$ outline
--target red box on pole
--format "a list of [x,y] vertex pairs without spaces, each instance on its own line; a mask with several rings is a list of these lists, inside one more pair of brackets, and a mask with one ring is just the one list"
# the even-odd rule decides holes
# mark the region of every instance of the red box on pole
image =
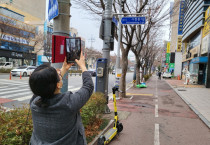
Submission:
[[67,36],[63,36],[53,35],[52,38],[52,63],[59,63],[64,61],[66,54],[66,43],[65,38],[70,38]]

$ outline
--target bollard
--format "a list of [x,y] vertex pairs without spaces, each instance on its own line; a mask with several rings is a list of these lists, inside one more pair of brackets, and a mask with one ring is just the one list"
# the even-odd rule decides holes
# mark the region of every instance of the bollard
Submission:
[[21,72],[20,73],[20,79],[22,79]]
[[179,76],[178,74],[177,79],[180,80],[180,75]]
[[10,81],[11,79],[11,70],[10,72]]

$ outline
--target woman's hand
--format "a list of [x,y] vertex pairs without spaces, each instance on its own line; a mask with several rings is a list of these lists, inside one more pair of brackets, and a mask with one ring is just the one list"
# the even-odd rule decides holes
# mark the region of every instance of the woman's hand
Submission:
[[74,63],[67,63],[66,58],[67,57],[65,57],[62,68],[61,69],[61,74],[63,78],[64,75],[69,69],[73,64],[74,66]]
[[85,63],[85,58],[81,50],[80,59],[79,60],[75,59],[75,61],[79,66],[82,70],[82,72],[87,71]]

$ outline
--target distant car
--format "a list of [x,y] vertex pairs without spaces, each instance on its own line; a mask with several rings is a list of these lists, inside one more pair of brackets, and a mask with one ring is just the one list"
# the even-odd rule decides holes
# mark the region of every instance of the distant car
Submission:
[[112,74],[115,75],[115,70],[114,71],[113,69]]
[[94,69],[89,69],[88,71],[91,75],[92,76],[96,76],[96,70]]
[[162,76],[164,78],[171,78],[172,76],[170,72],[164,72]]
[[0,69],[12,69],[13,67],[13,63],[11,62],[3,62],[5,63],[0,63]]
[[69,70],[78,70],[77,67],[78,66],[71,66]]
[[20,76],[20,74],[23,76],[28,76],[32,74],[32,73],[36,68],[36,66],[23,66],[19,67],[15,69],[11,70],[12,77],[13,76]]

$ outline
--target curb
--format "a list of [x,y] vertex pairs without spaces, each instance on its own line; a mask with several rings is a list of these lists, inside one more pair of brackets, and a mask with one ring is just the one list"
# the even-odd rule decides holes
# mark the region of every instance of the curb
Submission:
[[114,123],[114,120],[110,120],[109,124],[105,127],[105,129],[100,132],[94,139],[93,141],[88,144],[89,145],[97,145],[98,139],[101,135],[105,133],[106,131],[112,127],[113,127]]
[[194,114],[197,114],[201,120],[205,123],[208,128],[210,128],[210,121],[207,120],[194,106],[185,99],[185,97],[184,97],[176,90],[166,81],[165,81],[176,93],[176,94],[180,96],[183,101],[196,113]]

